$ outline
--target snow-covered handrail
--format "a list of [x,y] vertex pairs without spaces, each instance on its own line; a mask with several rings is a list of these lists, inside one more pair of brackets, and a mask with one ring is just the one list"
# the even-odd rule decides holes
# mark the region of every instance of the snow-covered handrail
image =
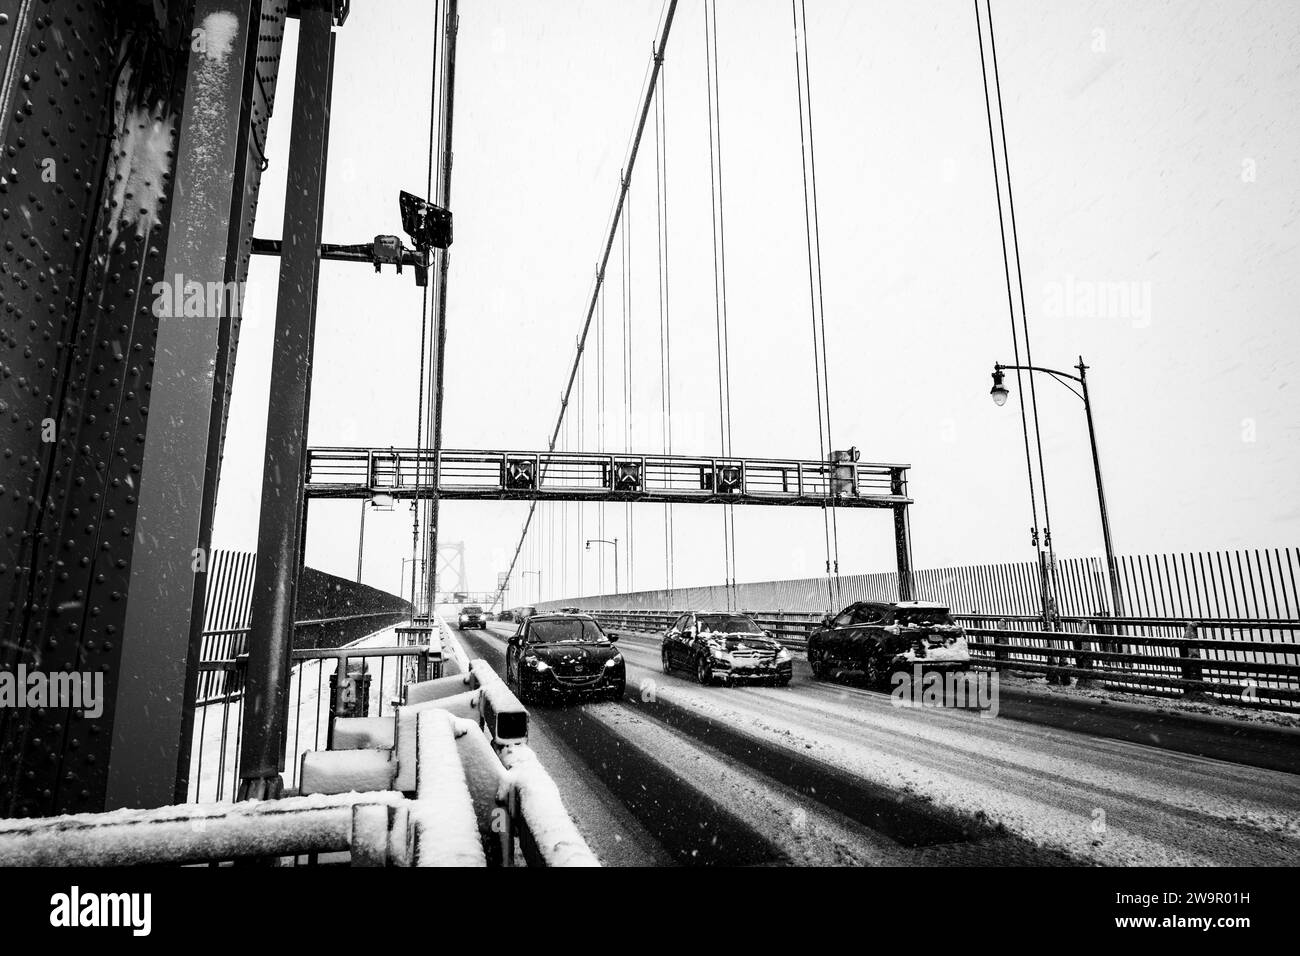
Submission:
[[444,658],[449,658],[454,660],[461,674],[468,674],[470,670],[470,661],[463,647],[444,618],[436,614],[433,618],[438,629]]
[[[262,802],[252,801],[229,804],[189,804],[150,809],[124,809],[104,813],[69,815],[45,818],[0,820],[0,866],[68,866],[89,867],[187,864],[247,857],[271,857],[349,851],[357,837],[354,808],[368,806],[391,807],[405,802],[401,794],[393,792],[368,792],[329,796],[317,795]],[[364,855],[374,857],[374,847]]]
[[556,785],[535,754],[526,744],[516,744],[502,749],[500,757],[508,772],[507,783],[525,859],[530,866],[567,867],[600,865],[566,810]]

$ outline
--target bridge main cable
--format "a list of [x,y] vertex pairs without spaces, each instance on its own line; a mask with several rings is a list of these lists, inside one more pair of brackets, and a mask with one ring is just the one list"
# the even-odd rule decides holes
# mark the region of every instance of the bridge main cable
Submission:
[[[553,452],[562,426],[576,377],[580,367],[589,331],[603,285],[605,272],[622,217],[645,126],[654,97],[678,0],[668,0],[660,35],[656,45],[650,72],[629,153],[620,178],[620,187],[592,292],[590,302],[566,385],[557,419],[548,443],[548,452]],[[502,586],[498,591],[498,602],[512,576],[537,507],[535,498],[531,504],[513,556]]]

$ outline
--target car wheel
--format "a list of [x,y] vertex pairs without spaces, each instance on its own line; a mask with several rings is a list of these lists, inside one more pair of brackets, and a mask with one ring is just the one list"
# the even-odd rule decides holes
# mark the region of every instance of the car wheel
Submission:
[[883,657],[883,652],[878,648],[874,648],[868,655],[864,662],[864,670],[867,683],[873,688],[879,688],[887,685],[891,674],[891,669]]
[[829,672],[827,666],[823,659],[822,655],[816,651],[809,651],[808,658],[812,674],[815,679],[820,681],[829,679]]
[[774,686],[780,688],[784,688],[789,686],[791,682],[791,677],[782,677],[776,679],[774,682]]
[[705,686],[711,685],[713,681],[713,674],[711,665],[706,656],[699,655],[697,659],[696,676],[698,683]]

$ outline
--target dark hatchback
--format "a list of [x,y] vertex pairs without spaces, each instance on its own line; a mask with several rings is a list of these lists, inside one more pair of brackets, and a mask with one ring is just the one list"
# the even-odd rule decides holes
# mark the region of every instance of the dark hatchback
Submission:
[[624,695],[626,671],[623,655],[613,646],[614,637],[605,633],[594,619],[587,615],[567,613],[563,614],[537,614],[525,620],[508,642],[506,654],[506,681],[523,703],[548,698],[568,698],[598,694],[617,700]]
[[919,666],[926,670],[966,670],[971,660],[964,629],[953,622],[947,606],[926,602],[858,602],[847,607],[836,616],[825,616],[821,626],[809,636],[806,655],[815,678],[825,680],[843,671],[861,672],[872,686],[886,683],[894,672]]
[[779,686],[788,686],[792,676],[792,660],[788,651],[745,614],[689,612],[680,616],[666,631],[661,648],[662,665],[665,674],[677,668],[692,673],[700,684],[708,685],[719,679],[729,685],[742,682],[764,682]]

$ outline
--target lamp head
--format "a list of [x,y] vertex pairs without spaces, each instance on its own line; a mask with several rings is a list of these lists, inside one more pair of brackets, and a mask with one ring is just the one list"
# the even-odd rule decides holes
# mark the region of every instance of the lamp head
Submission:
[[1000,366],[995,366],[992,376],[993,382],[990,394],[995,404],[1000,407],[1005,405],[1009,394],[1008,390],[1003,383],[1004,373]]

